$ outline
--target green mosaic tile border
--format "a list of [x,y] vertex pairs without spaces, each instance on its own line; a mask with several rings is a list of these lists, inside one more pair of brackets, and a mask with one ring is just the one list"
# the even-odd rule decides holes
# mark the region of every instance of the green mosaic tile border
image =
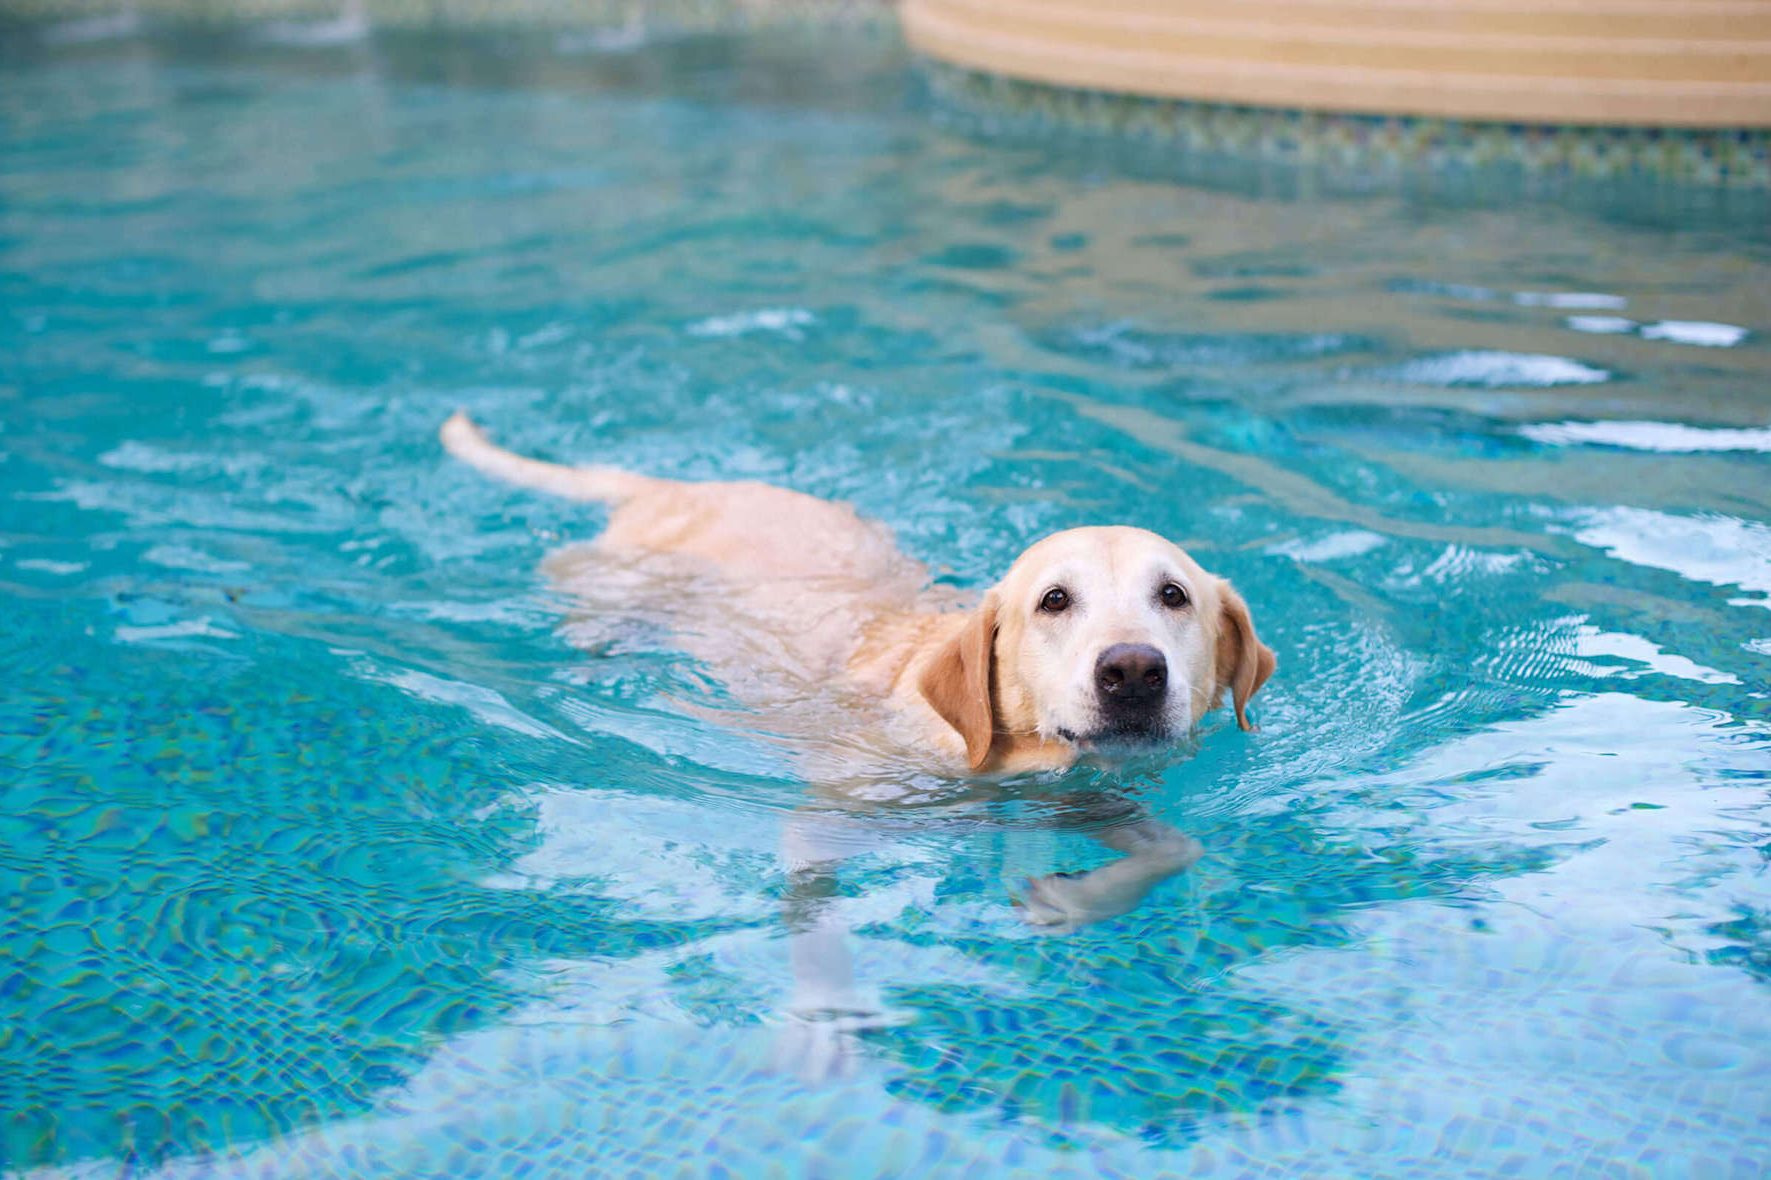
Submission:
[[1705,130],[1563,126],[1476,122],[1408,116],[1375,116],[1269,109],[1074,90],[1008,78],[926,60],[920,66],[936,103],[1002,131],[1095,133],[1189,153],[1358,174],[1372,180],[1401,179],[1412,173],[1499,168],[1578,180],[1640,179],[1732,188],[1771,189],[1771,129]]

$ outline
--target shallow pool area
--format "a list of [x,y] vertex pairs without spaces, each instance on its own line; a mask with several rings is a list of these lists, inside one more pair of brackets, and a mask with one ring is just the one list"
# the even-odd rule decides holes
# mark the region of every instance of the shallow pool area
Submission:
[[[1771,1151],[1771,225],[1756,197],[1623,188],[1573,199],[1476,183],[1374,192],[1230,168],[1176,178],[1086,140],[1007,135],[943,109],[885,33],[654,37],[378,35],[340,45],[280,45],[247,29],[50,45],[14,28],[0,50],[0,1010],[0,1174],[24,1176],[1762,1176]],[[436,426],[460,407],[521,452],[687,478],[756,478],[855,503],[955,588],[982,590],[1030,540],[1073,524],[1132,523],[1169,535],[1239,587],[1280,664],[1244,735],[1222,709],[1170,760],[861,818],[831,907],[878,1019],[861,1028],[793,1019],[781,844],[809,792],[776,745],[707,718],[728,694],[654,628],[611,626],[586,650],[537,567],[552,549],[596,534],[601,512],[490,482],[442,454]],[[1201,843],[1204,857],[1126,916],[1061,937],[1028,927],[1010,901],[1025,877],[1097,866],[1112,855],[1053,813],[1067,791],[1129,798]]]

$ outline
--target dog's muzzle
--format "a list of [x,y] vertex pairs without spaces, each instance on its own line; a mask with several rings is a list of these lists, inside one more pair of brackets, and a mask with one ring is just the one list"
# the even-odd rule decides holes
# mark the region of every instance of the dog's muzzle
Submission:
[[1101,728],[1092,738],[1097,741],[1158,740],[1167,734],[1168,671],[1166,657],[1151,645],[1122,643],[1113,645],[1102,651],[1096,662],[1094,678]]

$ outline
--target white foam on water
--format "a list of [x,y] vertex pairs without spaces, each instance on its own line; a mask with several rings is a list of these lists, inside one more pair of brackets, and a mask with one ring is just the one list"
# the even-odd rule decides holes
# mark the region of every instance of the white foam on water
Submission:
[[135,440],[126,440],[99,456],[97,461],[107,467],[147,474],[189,473],[193,472],[241,475],[256,471],[265,465],[262,460],[252,454],[214,454],[174,451]]
[[689,335],[711,338],[733,337],[763,331],[779,333],[793,339],[803,338],[800,329],[816,322],[814,314],[802,308],[769,308],[708,318],[689,325],[684,329]]
[[[1771,595],[1771,526],[1716,514],[1682,516],[1639,508],[1615,507],[1587,511],[1573,534],[1577,541],[1603,550],[1607,555],[1631,564],[1670,571],[1690,581]],[[1732,599],[1731,604],[1771,608],[1771,597]]]
[[1516,353],[1496,350],[1466,350],[1416,359],[1402,365],[1393,372],[1399,379],[1414,383],[1443,386],[1478,386],[1492,388],[1511,386],[1546,387],[1603,383],[1611,378],[1608,371],[1567,358],[1550,355]]
[[1519,433],[1532,441],[1561,446],[1590,445],[1666,453],[1718,452],[1731,451],[1771,452],[1771,428],[1700,428],[1677,423],[1646,421],[1607,421],[1590,422],[1566,421],[1558,423],[1531,424],[1520,428]]
[[1326,562],[1358,556],[1371,551],[1385,544],[1385,538],[1377,533],[1363,530],[1351,530],[1332,534],[1312,540],[1294,539],[1271,547],[1266,551],[1271,554],[1285,556],[1307,564]]
[[131,643],[180,638],[200,637],[230,639],[238,639],[239,635],[214,625],[208,616],[196,619],[156,625],[135,626],[121,625],[116,628],[115,635],[118,640]]
[[48,559],[28,558],[18,560],[14,563],[17,568],[59,575],[72,575],[88,568],[88,563],[80,562],[67,562]]
[[1564,309],[1621,310],[1627,306],[1627,299],[1621,296],[1595,292],[1515,292],[1512,301],[1521,306],[1537,306]]
[[1723,323],[1697,321],[1662,321],[1643,326],[1640,334],[1644,338],[1704,347],[1733,347],[1742,342],[1749,334],[1747,328]]
[[1583,658],[1607,657],[1645,665],[1645,670],[1610,668],[1592,669],[1599,674],[1633,678],[1649,672],[1710,684],[1741,684],[1740,679],[1732,674],[1700,664],[1685,657],[1670,653],[1645,638],[1625,633],[1607,632],[1587,623],[1575,627],[1575,652]]
[[1564,324],[1572,330],[1590,334],[1626,334],[1634,331],[1638,325],[1635,321],[1626,317],[1606,315],[1578,315],[1566,317]]
[[1504,575],[1512,571],[1536,564],[1531,554],[1520,552],[1496,552],[1454,544],[1447,547],[1423,569],[1416,580],[1443,583],[1459,582],[1472,577],[1491,577]]

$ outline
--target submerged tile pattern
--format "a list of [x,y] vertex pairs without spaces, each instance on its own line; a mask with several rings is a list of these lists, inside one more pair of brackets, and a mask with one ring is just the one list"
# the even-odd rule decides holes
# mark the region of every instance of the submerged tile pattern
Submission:
[[1003,130],[1044,133],[1094,133],[1166,147],[1178,154],[1204,154],[1396,181],[1419,172],[1503,170],[1580,179],[1648,179],[1688,184],[1764,189],[1771,186],[1771,130],[1688,130],[1651,128],[1563,127],[1269,109],[1063,89],[929,61],[922,66],[931,92],[940,105]]

